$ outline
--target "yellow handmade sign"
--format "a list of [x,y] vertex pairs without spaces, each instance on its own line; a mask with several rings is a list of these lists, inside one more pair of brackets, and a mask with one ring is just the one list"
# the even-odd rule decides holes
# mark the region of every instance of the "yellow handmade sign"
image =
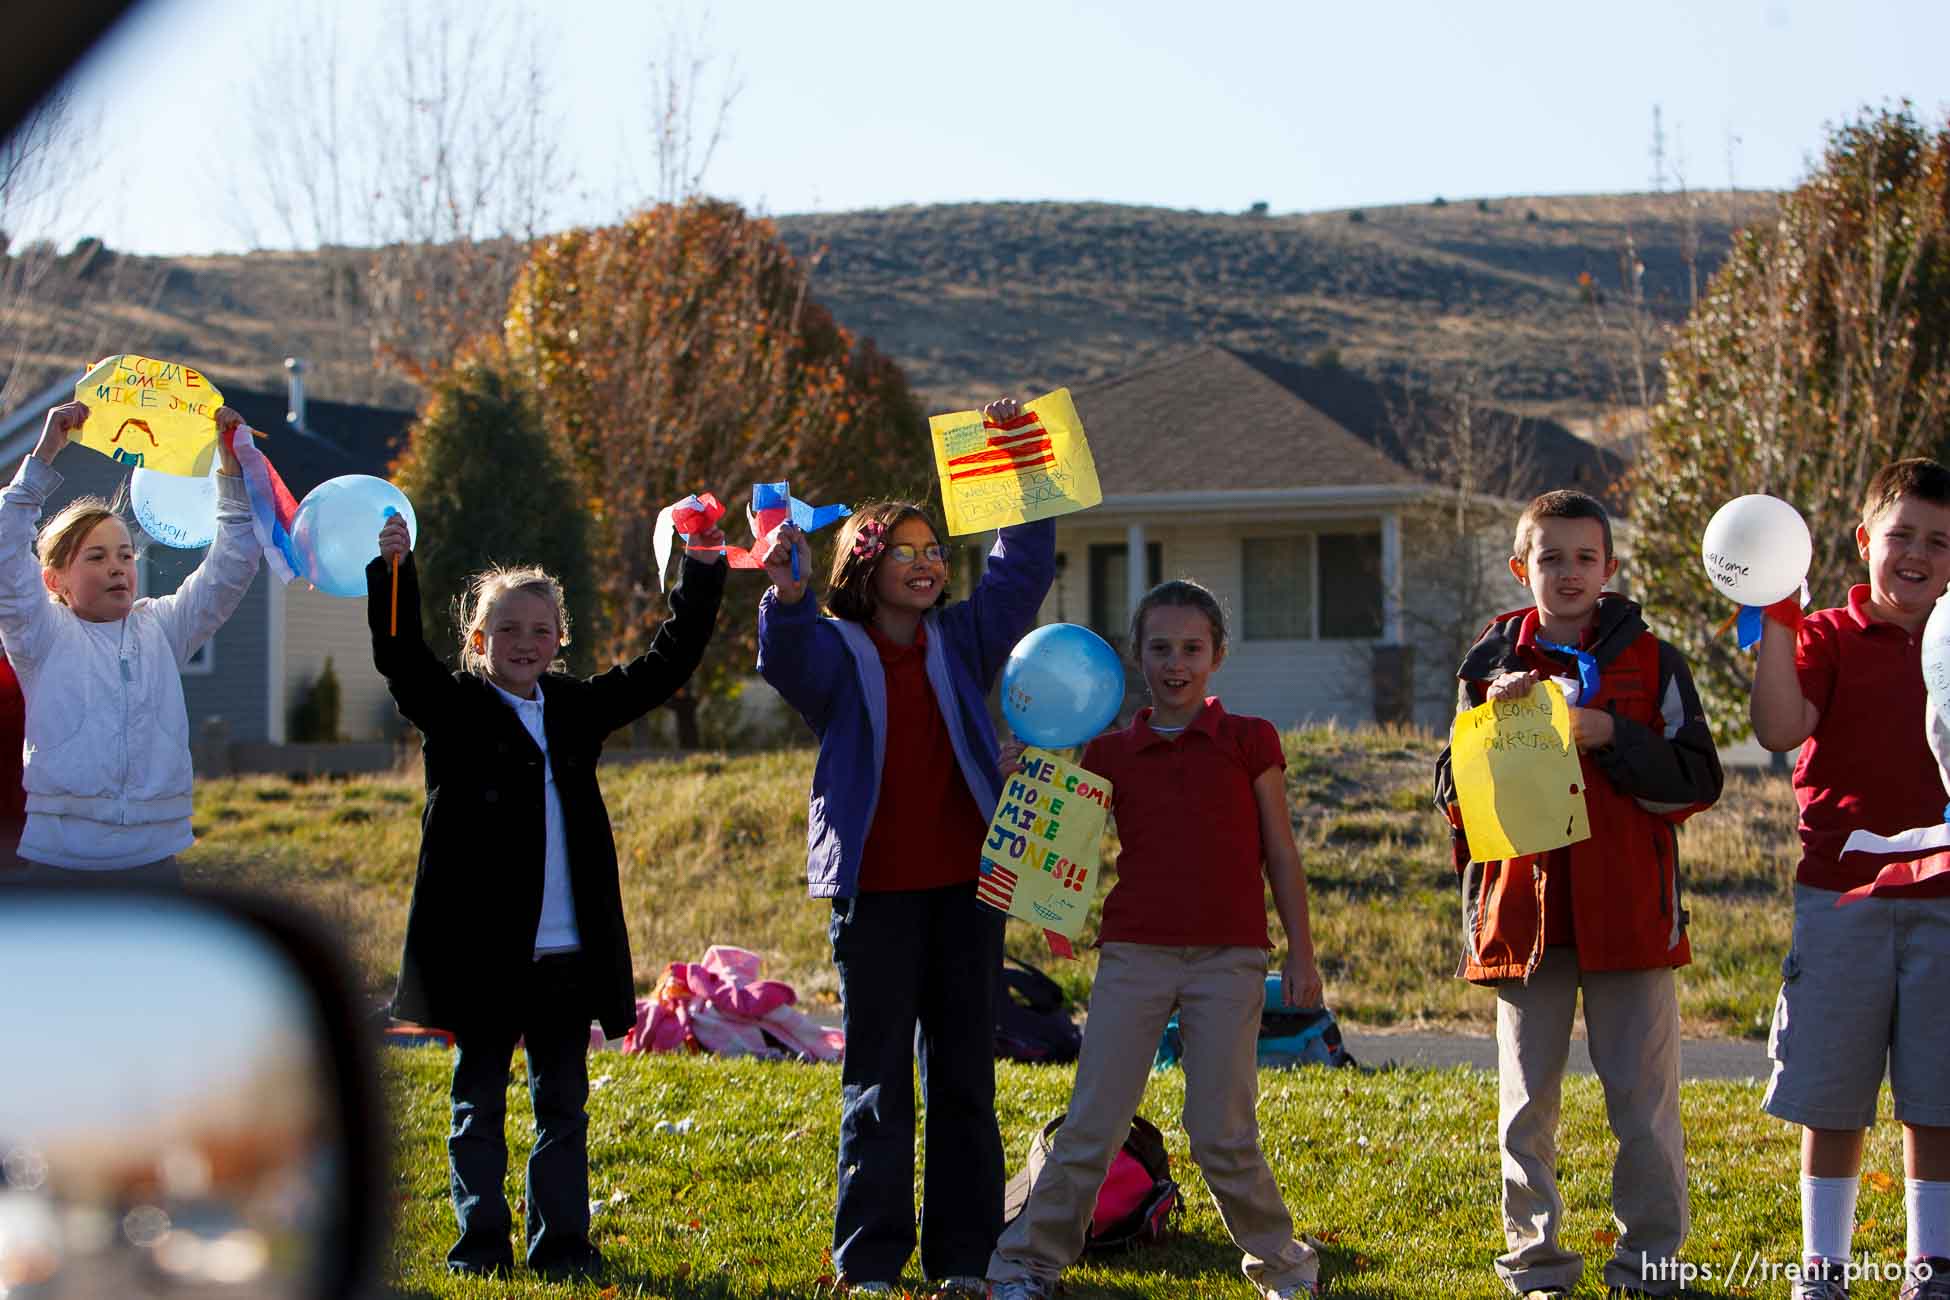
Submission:
[[1071,939],[1079,933],[1095,895],[1102,836],[1111,805],[1112,787],[1104,779],[1045,750],[1031,747],[1024,750],[1017,773],[1007,778],[983,848],[977,887],[980,900],[1010,915]]
[[179,364],[133,355],[109,356],[94,365],[76,386],[76,399],[89,407],[89,416],[80,430],[69,438],[122,464],[181,476],[200,477],[208,474],[216,449],[215,415],[224,402],[221,393],[200,372]]
[[1082,425],[1067,389],[1060,389],[1026,403],[1017,417],[1003,424],[986,420],[978,410],[931,416],[930,427],[949,535],[962,535],[1067,514],[1099,504],[1103,497]]
[[1580,758],[1571,736],[1569,711],[1559,686],[1546,680],[1523,696],[1490,702],[1457,715],[1451,734],[1451,769],[1472,859],[1489,861],[1548,851],[1587,839],[1590,833]]

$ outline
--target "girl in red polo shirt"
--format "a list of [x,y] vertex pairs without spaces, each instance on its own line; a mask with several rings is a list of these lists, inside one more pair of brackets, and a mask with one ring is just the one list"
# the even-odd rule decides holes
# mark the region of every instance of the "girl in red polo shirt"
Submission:
[[1305,882],[1291,828],[1279,736],[1267,720],[1228,714],[1204,686],[1225,656],[1224,617],[1212,593],[1194,582],[1172,581],[1150,590],[1133,616],[1132,639],[1152,701],[1124,728],[1089,743],[1082,765],[1110,780],[1121,849],[1116,884],[1104,904],[1100,958],[1071,1105],[1024,1210],[1003,1235],[989,1263],[990,1296],[1000,1300],[1041,1300],[1054,1294],[1058,1274],[1081,1253],[1099,1186],[1137,1111],[1162,1030],[1176,1007],[1183,1033],[1186,1093],[1182,1119],[1192,1150],[1253,1283],[1266,1298],[1318,1294],[1318,1255],[1299,1238],[1259,1144],[1256,1118],[1257,1048],[1269,947],[1263,880],[1269,883],[1289,945],[1281,983],[1289,1005],[1316,1006],[1323,992],[1310,937]]

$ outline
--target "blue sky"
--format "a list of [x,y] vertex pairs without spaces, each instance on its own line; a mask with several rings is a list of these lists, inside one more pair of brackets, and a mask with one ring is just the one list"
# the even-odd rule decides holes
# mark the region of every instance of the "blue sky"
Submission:
[[196,908],[128,902],[110,908],[97,899],[68,903],[49,900],[33,908],[10,906],[0,918],[0,1023],[6,1024],[10,1047],[33,1046],[0,1076],[0,1156],[12,1142],[70,1128],[105,1134],[117,1122],[178,1110],[211,1088],[233,1085],[274,1053],[309,1049],[314,1031],[306,993],[279,956],[252,933]]
[[[624,205],[631,168],[643,175],[644,67],[675,12],[707,26],[709,47],[734,61],[743,88],[704,187],[776,214],[966,200],[1074,198],[1230,211],[1263,200],[1280,212],[1504,194],[1616,192],[1651,188],[1652,107],[1661,105],[1669,152],[1695,188],[1783,187],[1800,176],[1828,121],[1903,96],[1932,116],[1950,106],[1950,6],[1935,0],[1645,0],[1630,6],[1394,0],[1384,3],[995,0],[962,5],[866,0],[810,5],[772,0],[720,0],[712,9],[570,0],[543,7],[515,0],[521,39],[538,41],[560,83],[561,133],[578,181],[556,206],[561,222],[606,220]],[[82,102],[102,113],[111,139],[143,141],[148,165],[80,168],[63,217],[48,219],[47,234],[102,233],[113,246],[162,253],[246,247],[239,221],[222,212],[233,186],[248,209],[257,154],[245,118],[282,110],[237,93],[293,7],[245,0],[154,0],[78,77]],[[380,38],[408,0],[345,0],[337,6],[347,47]]]

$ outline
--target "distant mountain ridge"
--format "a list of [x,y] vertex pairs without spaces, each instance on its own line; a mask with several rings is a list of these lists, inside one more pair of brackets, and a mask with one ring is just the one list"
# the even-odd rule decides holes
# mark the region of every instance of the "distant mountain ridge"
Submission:
[[[1194,344],[1213,344],[1296,363],[1340,365],[1373,378],[1441,391],[1467,384],[1479,399],[1578,426],[1624,393],[1621,263],[1629,247],[1640,265],[1648,318],[1667,326],[1685,316],[1691,279],[1702,285],[1726,254],[1735,228],[1771,212],[1773,195],[1744,192],[1476,200],[1298,215],[1221,214],[1089,203],[960,204],[774,218],[786,242],[813,265],[812,292],[844,324],[898,358],[928,409],[954,409],[999,392],[1029,392],[1108,377]],[[309,358],[320,398],[415,405],[413,386],[373,368],[357,295],[319,254],[282,252],[158,259],[95,253],[129,289],[88,309],[90,331],[110,350],[142,350],[192,361],[216,376],[260,388],[282,384],[284,356]],[[20,365],[29,390],[86,359],[37,346],[32,310],[18,320]]]

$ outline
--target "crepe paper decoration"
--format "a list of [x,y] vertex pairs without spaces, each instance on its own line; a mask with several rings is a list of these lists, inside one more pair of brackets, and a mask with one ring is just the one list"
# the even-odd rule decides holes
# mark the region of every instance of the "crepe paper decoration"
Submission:
[[1059,389],[1024,404],[1018,417],[1001,424],[973,410],[930,417],[934,457],[941,484],[948,534],[958,536],[1067,514],[1100,504],[1102,495],[1097,473],[1078,414],[1067,389]]
[[[757,567],[763,568],[763,558],[776,543],[776,532],[789,521],[803,533],[811,534],[851,514],[850,506],[839,504],[814,507],[790,495],[788,481],[754,484],[748,512],[755,540],[751,553],[758,560]],[[795,582],[800,578],[798,553],[795,547],[792,558],[792,575]]]
[[89,407],[87,420],[69,439],[122,464],[193,478],[207,475],[216,452],[217,434],[215,415],[223,403],[222,395],[201,372],[179,364],[127,354],[108,357],[92,366],[75,387],[75,398]]
[[[776,546],[778,530],[789,521],[807,535],[851,514],[850,506],[839,504],[815,507],[792,496],[787,481],[754,484],[747,516],[755,539],[750,549],[731,545],[698,547],[686,545],[689,552],[723,554],[731,568],[763,570],[765,557]],[[691,495],[660,510],[652,535],[660,582],[665,582],[674,533],[695,534],[717,526],[727,510],[711,493]],[[796,547],[793,556],[793,579],[800,577]]]
[[1811,600],[1805,580],[1798,593],[1766,606],[1741,605],[1727,622],[1722,624],[1716,635],[1724,633],[1731,624],[1736,630],[1737,648],[1742,651],[1752,649],[1762,638],[1765,621],[1771,619],[1796,634],[1804,620],[1803,609]]
[[1575,693],[1565,691],[1567,705],[1575,706],[1578,700],[1597,699],[1600,682],[1600,672],[1595,656],[1589,652],[1576,647],[1539,638],[1537,644],[1544,649],[1572,657],[1576,663],[1577,676]]
[[292,533],[298,504],[267,457],[256,447],[252,430],[241,424],[231,431],[229,446],[241,469],[251,507],[253,527],[267,565],[278,580],[287,584],[305,575]]
[[[681,533],[686,537],[715,528],[726,512],[725,507],[711,493],[693,494],[666,506],[659,513],[653,531],[653,547],[661,589],[668,589],[667,577],[674,535]],[[694,547],[687,543],[685,550],[702,553],[719,553],[727,548],[719,547]]]
[[1863,830],[1852,831],[1843,847],[1842,862],[1848,866],[1881,865],[1873,882],[1850,889],[1839,896],[1835,906],[1845,906],[1867,897],[1897,895],[1906,888],[1950,874],[1950,808],[1945,808],[1946,823],[1908,830],[1887,837]]
[[983,902],[1066,940],[1077,937],[1095,895],[1103,831],[1112,803],[1113,786],[1102,777],[1032,745],[1023,751],[1016,773],[1007,778],[982,848],[976,896]]
[[1562,691],[1554,682],[1543,681],[1523,696],[1496,700],[1458,714],[1451,732],[1451,766],[1471,858],[1477,861],[1494,861],[1549,851],[1591,837],[1580,758],[1571,737],[1569,709]]

